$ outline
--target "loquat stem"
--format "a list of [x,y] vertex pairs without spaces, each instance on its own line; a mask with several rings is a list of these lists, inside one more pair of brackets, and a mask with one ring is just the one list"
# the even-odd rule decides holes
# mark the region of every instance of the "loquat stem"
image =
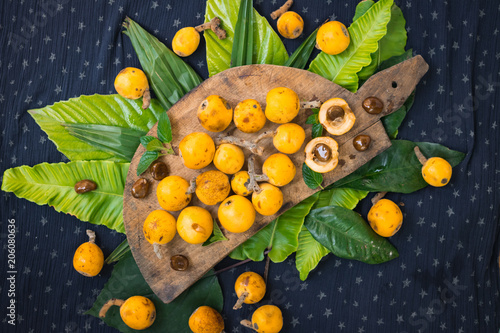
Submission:
[[418,146],[415,146],[414,149],[414,151],[420,163],[424,166],[427,161],[427,158],[423,155]]
[[244,303],[245,299],[248,297],[249,293],[245,291],[241,295],[238,299],[234,306],[233,305],[233,310],[236,310],[241,308],[243,303]]
[[94,243],[95,244],[96,235],[94,231],[88,229],[87,228],[86,233],[89,238],[89,241],[90,243]]
[[111,306],[119,306],[119,307],[123,305],[125,301],[120,299],[113,298],[109,300],[104,304],[99,312],[99,316],[100,318],[104,318],[105,317],[107,312]]
[[375,195],[372,199],[372,201],[371,199],[372,205],[374,205],[386,195],[387,193],[385,190],[384,192],[380,192]]
[[146,89],[143,94],[143,102],[142,109],[146,109],[149,108],[151,100],[151,96],[150,91],[149,89]]
[[293,0],[287,0],[284,5],[283,5],[278,9],[277,10],[272,12],[270,16],[274,21],[287,11],[289,10],[293,3]]
[[267,182],[269,181],[269,177],[267,175],[263,174],[255,174],[254,177],[256,182]]
[[161,249],[161,245],[157,243],[153,243],[153,247],[154,251],[158,258],[158,259],[162,259]]
[[258,184],[256,179],[255,168],[255,156],[251,155],[248,160],[248,168],[249,180],[248,184],[245,184],[246,189],[249,191],[253,191],[257,193],[261,193],[261,189]]
[[263,154],[263,148],[257,145],[256,143],[248,141],[245,140],[237,137],[231,136],[220,136],[215,140],[217,141],[217,145],[224,143],[228,143],[236,145],[245,148],[249,150],[254,154],[259,155],[259,156]]
[[190,185],[186,192],[186,194],[190,194],[195,193],[196,189],[196,181],[197,177],[193,177],[190,181]]
[[221,40],[226,38],[226,31],[220,27],[221,21],[219,17],[215,17],[210,21],[205,23],[197,26],[194,28],[199,32],[203,32],[204,30],[211,29],[217,36]]
[[249,329],[255,330],[252,325],[251,321],[245,319],[245,320],[240,321],[240,324],[244,326],[244,327],[251,328]]
[[260,135],[252,142],[257,143],[261,140],[265,138],[274,137],[275,134],[276,136],[276,132],[274,131],[265,131]]
[[301,109],[305,109],[320,108],[322,104],[323,103],[319,100],[315,100],[311,101],[308,101],[300,102],[300,107]]

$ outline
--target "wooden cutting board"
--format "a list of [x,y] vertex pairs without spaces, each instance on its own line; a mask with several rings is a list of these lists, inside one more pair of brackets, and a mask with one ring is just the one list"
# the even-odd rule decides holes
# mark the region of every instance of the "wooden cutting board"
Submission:
[[[332,171],[324,175],[324,187],[348,175],[392,145],[379,118],[399,109],[428,69],[428,65],[421,56],[417,56],[374,75],[354,94],[324,78],[308,71],[292,68],[270,65],[253,65],[231,68],[208,79],[182,98],[168,111],[173,133],[172,147],[178,154],[178,146],[183,137],[195,131],[206,132],[215,139],[219,134],[206,131],[199,123],[196,114],[199,104],[208,96],[214,94],[222,96],[234,107],[242,100],[252,98],[258,100],[264,110],[267,91],[280,86],[287,87],[297,92],[301,101],[308,101],[318,99],[323,102],[336,96],[346,100],[356,116],[356,123],[349,132],[341,136],[334,137],[339,145],[339,165]],[[228,240],[215,243],[207,247],[185,243],[178,234],[170,243],[162,246],[163,259],[159,260],[153,251],[153,246],[145,240],[142,229],[144,220],[152,210],[161,209],[156,197],[157,183],[147,170],[142,176],[150,181],[150,192],[145,199],[137,199],[131,196],[131,187],[138,178],[136,171],[139,160],[146,148],[140,146],[134,156],[128,174],[124,194],[124,221],[128,240],[134,257],[146,281],[161,300],[167,303],[172,301],[239,245],[284,212],[317,191],[306,186],[302,178],[302,165],[304,161],[303,149],[290,157],[296,165],[297,173],[294,180],[282,189],[284,197],[284,204],[280,211],[272,216],[262,216],[258,214],[253,227],[245,233],[233,234],[221,228]],[[179,156],[170,155],[159,158],[168,165],[171,175],[179,175],[188,181],[202,172],[213,169],[213,164],[202,170],[192,170],[184,167]],[[378,97],[384,104],[383,113],[376,115],[368,114],[362,107],[363,99],[372,96]],[[372,139],[371,147],[367,151],[359,152],[353,148],[352,139],[359,134],[368,134]],[[178,254],[186,256],[191,263],[187,271],[176,271],[170,268],[170,257]],[[261,165],[268,156],[277,152],[272,143],[272,139],[268,138],[258,143],[265,148],[264,154],[256,159],[256,168],[259,173]],[[306,118],[311,114],[311,110],[301,110],[299,114],[293,121],[306,128],[306,138],[303,148],[311,138],[311,125],[305,125]],[[235,129],[233,135],[246,139],[253,139],[265,130],[273,130],[279,125],[267,121],[265,128],[256,134],[245,134]],[[207,208],[216,218],[218,206],[205,206],[194,195],[190,204]],[[148,135],[156,136],[156,125],[149,131]],[[179,212],[172,213],[176,218]],[[250,154],[246,151],[246,158]]]

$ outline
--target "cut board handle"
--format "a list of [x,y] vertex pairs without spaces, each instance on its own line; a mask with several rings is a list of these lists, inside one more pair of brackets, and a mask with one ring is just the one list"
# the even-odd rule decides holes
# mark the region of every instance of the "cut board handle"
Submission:
[[414,57],[382,71],[370,77],[363,85],[356,94],[360,100],[373,96],[379,98],[385,105],[380,117],[387,115],[397,110],[403,105],[407,98],[413,91],[423,76],[428,70],[429,66],[422,56],[418,55]]

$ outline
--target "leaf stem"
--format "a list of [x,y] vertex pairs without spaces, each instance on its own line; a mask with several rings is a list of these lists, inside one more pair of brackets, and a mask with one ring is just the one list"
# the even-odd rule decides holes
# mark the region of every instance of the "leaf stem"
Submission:
[[[234,268],[248,263],[254,260],[250,259],[246,259],[241,261],[240,261],[227,267],[226,267],[214,272],[212,275],[208,275],[204,277],[207,277],[214,276],[224,272],[230,270]],[[266,250],[265,252],[264,250],[264,255],[267,255],[270,251],[271,250]]]

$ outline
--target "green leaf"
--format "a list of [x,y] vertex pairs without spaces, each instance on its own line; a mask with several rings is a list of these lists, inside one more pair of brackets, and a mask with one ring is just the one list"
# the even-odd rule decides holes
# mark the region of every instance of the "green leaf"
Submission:
[[141,144],[145,147],[143,148],[147,148],[147,145],[152,141],[156,139],[155,137],[151,136],[144,136],[140,138],[140,140]]
[[324,188],[320,185],[323,181],[323,175],[320,173],[315,172],[306,165],[308,164],[303,163],[302,171],[303,175],[303,179],[305,183],[308,187],[312,189],[316,189],[317,187],[321,187],[322,189]]
[[363,15],[372,7],[375,2],[371,0],[366,0],[358,3],[355,10],[355,14],[353,18],[353,22]]
[[328,206],[340,206],[351,210],[355,208],[360,201],[368,195],[369,191],[364,191],[347,188],[336,188],[332,189],[328,189],[320,192],[320,196],[312,208],[315,209],[320,208]]
[[115,130],[126,129],[143,132],[147,132],[157,121],[159,114],[166,112],[157,100],[151,100],[151,105],[146,111],[141,108],[142,102],[137,100],[130,100],[117,95],[95,95],[87,96],[82,96],[53,104],[43,108],[30,110],[29,113],[41,128],[55,144],[58,150],[71,160],[104,160],[109,159],[117,161],[127,161],[128,159],[88,143],[81,140],[70,134],[68,130],[60,125],[63,123],[69,126],[76,124],[83,125],[88,124],[97,125],[116,126]]
[[231,67],[234,67],[252,64],[252,60],[254,44],[253,17],[253,0],[241,0],[238,15],[238,19],[235,26],[233,43],[231,55]]
[[137,176],[139,176],[147,170],[148,168],[159,156],[160,155],[158,151],[145,151],[141,157],[137,167]]
[[202,80],[198,74],[183,60],[179,57],[156,38],[131,19],[127,17],[124,23],[125,30],[124,32],[130,39],[151,87],[157,97],[165,108],[168,109],[187,93],[200,84]]
[[[122,299],[124,300],[135,295],[139,295],[147,297],[154,303],[156,310],[156,319],[151,327],[140,332],[151,333],[159,332],[164,333],[171,333],[190,332],[188,324],[189,317],[196,308],[203,305],[209,306],[221,312],[223,305],[223,297],[221,289],[216,276],[204,277],[171,302],[167,304],[162,302],[152,291],[144,279],[131,254],[129,253],[115,265],[111,276],[94,303],[91,309],[85,313],[98,318],[100,310],[106,301],[112,298]],[[124,324],[120,316],[118,306],[113,306],[108,311],[103,321],[109,326],[116,328],[121,332],[132,333],[137,332]]]
[[395,112],[387,116],[381,118],[383,124],[390,139],[395,139],[398,133],[398,129],[401,125],[404,119],[411,108],[413,104],[415,96],[415,92],[413,92],[407,99],[401,108],[400,108]]
[[157,133],[159,140],[160,140],[164,143],[170,143],[172,140],[172,130],[170,121],[167,112],[160,114],[159,120],[158,122]]
[[298,241],[299,245],[296,252],[295,263],[296,261],[296,267],[300,274],[300,279],[305,282],[310,272],[316,267],[323,257],[330,253],[330,251],[314,239],[310,232],[309,232],[305,226],[303,226],[299,235]]
[[318,113],[315,113],[311,115],[307,118],[306,123],[306,124],[310,124],[314,125],[315,124],[319,124],[319,120]]
[[62,126],[65,127],[69,134],[103,151],[111,153],[113,155],[129,162],[131,161],[139,145],[140,139],[146,132],[133,129],[115,126],[86,124],[67,124],[63,123]]
[[202,244],[202,246],[206,246],[210,245],[219,241],[225,241],[229,240],[225,237],[217,223],[215,219],[213,221],[213,230],[212,234],[209,239]]
[[354,172],[329,186],[329,188],[338,187],[347,187],[360,190],[365,190],[373,192],[379,192],[384,191],[402,193],[410,193],[423,188],[428,185],[423,179],[421,173],[421,165],[414,153],[414,147],[418,145],[425,157],[441,157],[447,160],[453,167],[458,165],[466,155],[460,152],[451,150],[441,145],[433,143],[415,143],[410,141],[400,140],[392,140],[392,146],[362,166]]
[[276,231],[273,238],[270,240],[268,248],[272,248],[268,255],[271,260],[276,263],[282,262],[290,255],[297,250],[298,244],[298,235],[303,226],[304,220],[319,196],[319,193],[315,193],[292,208],[287,211],[277,218],[276,227]]
[[127,238],[125,238],[113,251],[105,260],[105,264],[110,264],[116,262],[117,262],[123,258],[128,254],[130,253],[130,246],[129,246]]
[[[309,274],[318,264],[323,257],[327,255],[330,251],[314,239],[305,226],[304,225],[299,235],[299,245],[296,252],[296,267],[300,274],[300,279],[305,280]],[[314,205],[313,209],[334,205],[343,207],[351,210],[355,208],[359,201],[363,199],[369,193],[366,191],[361,191],[344,188],[337,189],[333,189],[320,192],[319,198]]]
[[391,7],[394,0],[381,0],[376,3],[363,15],[351,24],[348,29],[350,36],[350,43],[347,49],[343,52],[337,55],[331,55],[321,52],[310,64],[309,70],[326,78],[353,92],[357,91],[358,85],[358,78],[357,73],[364,67],[371,63],[371,53],[377,50],[379,40],[386,35],[387,29],[387,25],[391,16]]
[[[235,27],[237,23],[240,3],[240,1],[230,0],[208,0],[206,6],[205,22],[209,21],[216,16],[220,18],[222,22],[221,27],[226,30],[227,38],[223,40],[219,40],[217,36],[210,30],[205,31],[204,36],[206,41],[207,63],[210,77],[231,67],[231,57],[233,46]],[[283,65],[288,58],[287,52],[281,40],[266,19],[258,14],[254,8],[253,13],[253,51],[252,64],[266,64]]]
[[309,35],[293,53],[284,64],[284,66],[297,68],[301,69],[305,68],[310,57],[315,47],[316,43],[316,38],[317,32],[319,28],[317,28]]
[[298,235],[303,225],[304,219],[319,196],[319,193],[316,193],[288,210],[233,251],[229,256],[234,259],[241,260],[249,258],[254,261],[260,261],[264,259],[264,251],[270,248],[269,257],[273,262],[282,262],[291,254],[296,251],[298,244]]
[[362,69],[358,74],[359,80],[366,80],[374,73],[382,62],[394,56],[400,55],[404,53],[407,39],[407,34],[405,26],[406,22],[402,12],[398,6],[394,4],[391,9],[391,18],[387,26],[387,34],[378,42],[379,46],[376,52],[372,53],[371,56],[372,60],[370,64]]
[[147,151],[150,152],[157,151],[155,152],[160,152],[165,149],[161,141],[156,138],[152,138],[154,139],[150,140],[146,147]]
[[314,138],[319,137],[323,135],[323,128],[322,124],[318,123],[319,124],[314,124],[312,127],[312,138]]
[[[17,196],[42,205],[47,204],[54,207],[55,211],[67,213],[74,216],[82,221],[87,221],[94,224],[104,225],[111,229],[124,233],[122,210],[123,204],[123,193],[127,175],[129,163],[117,163],[109,161],[75,161],[75,162],[51,164],[46,163],[38,164],[33,167],[23,166],[6,170],[3,176],[2,191],[12,192]],[[97,185],[96,190],[82,194],[77,194],[74,189],[74,184],[85,179],[93,180]]]
[[305,225],[313,237],[320,243],[337,256],[342,258],[358,260],[370,264],[376,264],[386,262],[400,256],[395,248],[390,244],[388,240],[376,234],[359,214],[349,209],[337,206],[329,206],[312,210],[305,220]]

